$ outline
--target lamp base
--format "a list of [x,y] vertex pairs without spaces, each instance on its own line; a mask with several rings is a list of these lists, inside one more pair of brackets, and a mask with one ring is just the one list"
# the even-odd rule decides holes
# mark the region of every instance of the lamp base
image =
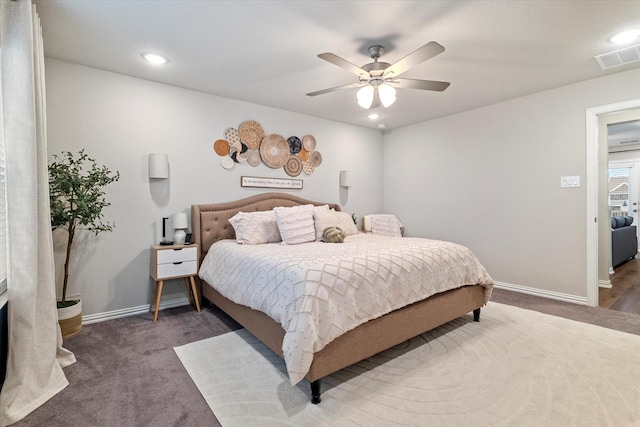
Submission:
[[173,242],[171,241],[162,241],[158,244],[163,245],[173,245]]
[[175,232],[173,237],[175,244],[184,244],[186,236],[186,231],[183,229],[175,229]]

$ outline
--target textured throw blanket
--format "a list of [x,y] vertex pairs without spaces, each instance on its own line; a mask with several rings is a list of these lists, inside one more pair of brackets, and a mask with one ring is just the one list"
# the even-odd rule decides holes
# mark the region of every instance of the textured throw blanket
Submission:
[[292,386],[305,377],[313,359],[313,355],[334,339],[363,323],[438,293],[465,285],[480,284],[485,286],[485,303],[490,297],[493,280],[467,247],[448,242],[415,238],[396,238],[363,234],[347,236],[343,245],[315,242],[289,246],[276,243],[249,246],[239,244],[234,240],[222,240],[211,246],[200,268],[199,276],[229,300],[263,312],[282,325],[285,332],[283,347],[284,357]]

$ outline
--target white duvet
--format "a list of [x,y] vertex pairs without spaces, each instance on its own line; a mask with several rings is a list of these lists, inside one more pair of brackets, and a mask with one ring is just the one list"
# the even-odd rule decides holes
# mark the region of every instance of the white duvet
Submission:
[[263,312],[282,325],[285,332],[283,352],[291,384],[296,384],[306,375],[313,359],[313,355],[334,339],[361,324],[399,308],[441,292],[466,285],[479,284],[485,286],[485,302],[489,300],[493,281],[475,256],[466,247],[448,242],[415,238],[395,238],[361,233],[347,237],[343,244],[315,242],[289,246],[276,243],[257,245],[240,245],[234,240],[221,240],[212,245],[200,268],[199,276],[229,300]]

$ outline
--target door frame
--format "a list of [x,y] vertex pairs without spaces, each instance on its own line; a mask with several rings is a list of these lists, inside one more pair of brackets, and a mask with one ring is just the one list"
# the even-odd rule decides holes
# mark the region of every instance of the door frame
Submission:
[[628,101],[605,105],[586,109],[586,194],[587,203],[586,216],[586,252],[587,304],[594,307],[598,307],[598,292],[599,288],[598,277],[598,205],[599,200],[598,193],[598,163],[599,159],[598,152],[598,115],[614,113],[636,108],[640,108],[640,99]]

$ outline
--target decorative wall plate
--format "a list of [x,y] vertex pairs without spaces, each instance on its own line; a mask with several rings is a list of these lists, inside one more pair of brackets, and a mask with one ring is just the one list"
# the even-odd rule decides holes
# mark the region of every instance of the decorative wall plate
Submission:
[[215,141],[213,147],[215,152],[220,156],[224,156],[228,155],[229,151],[229,146],[230,148],[228,141],[220,139]]
[[223,156],[225,157],[222,157],[220,162],[222,167],[225,169],[231,169],[234,165],[234,161],[231,157],[227,156]]
[[302,141],[303,146],[307,151],[311,152],[315,149],[316,145],[316,141],[314,137],[311,135],[307,135],[303,136]]
[[323,158],[322,160],[322,155],[317,151],[313,151],[312,153],[311,151],[309,158],[309,162],[313,163],[316,166],[314,167],[318,167],[321,165]]
[[228,141],[231,146],[236,146],[240,147],[241,142],[239,137],[238,130],[234,128],[227,128],[224,132],[224,138]]
[[304,148],[302,148],[298,154],[298,157],[304,162],[308,161],[310,152],[308,151]]
[[286,140],[281,135],[275,134],[269,134],[263,139],[260,146],[260,153],[262,160],[268,167],[275,168],[279,168],[283,167],[289,156],[289,146]]
[[248,150],[246,154],[248,164],[252,166],[252,167],[256,167],[260,165],[261,161],[260,155],[258,151],[256,150]]
[[315,166],[312,162],[308,161],[304,162],[303,163],[303,172],[308,175],[311,175],[314,171],[315,170]]
[[252,120],[248,120],[241,123],[238,132],[241,142],[247,145],[249,149],[257,150],[260,146],[262,140],[265,136],[265,133],[260,123]]
[[285,172],[290,176],[294,177],[299,175],[302,171],[302,161],[295,155],[290,155],[286,161],[284,168]]
[[291,154],[295,154],[299,153],[302,147],[302,142],[299,137],[294,136],[290,136],[287,140]]

